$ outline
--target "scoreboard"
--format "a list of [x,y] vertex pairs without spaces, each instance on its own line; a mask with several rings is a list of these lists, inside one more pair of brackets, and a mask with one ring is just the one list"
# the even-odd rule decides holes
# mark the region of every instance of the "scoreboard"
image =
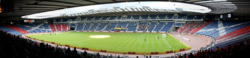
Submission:
[[24,22],[36,22],[33,20],[24,20]]

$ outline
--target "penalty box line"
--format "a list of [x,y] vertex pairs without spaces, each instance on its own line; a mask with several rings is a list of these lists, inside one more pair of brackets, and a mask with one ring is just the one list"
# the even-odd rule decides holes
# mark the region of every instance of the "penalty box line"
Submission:
[[[165,41],[169,46],[169,48],[172,48],[167,41],[165,37],[164,39]],[[169,39],[169,36],[168,37]]]

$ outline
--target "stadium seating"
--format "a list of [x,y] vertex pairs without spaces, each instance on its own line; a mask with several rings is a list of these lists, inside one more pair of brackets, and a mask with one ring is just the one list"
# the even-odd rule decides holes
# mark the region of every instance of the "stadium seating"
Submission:
[[127,31],[136,31],[137,23],[136,22],[132,22],[128,24]]
[[87,25],[84,25],[83,31],[91,31],[89,29],[91,25],[89,24],[91,23],[84,23]]
[[19,24],[15,25],[22,29],[28,31],[29,33],[33,33],[44,32],[51,32],[51,30],[49,26],[47,25],[49,24],[43,23],[39,24]]
[[226,46],[235,44],[245,40],[245,39],[249,39],[250,37],[248,36],[250,33],[250,32],[243,34],[230,34],[234,36],[226,37],[225,39],[221,38],[224,40],[217,39],[217,44],[216,42],[215,46],[211,47],[211,49],[216,49],[216,47],[223,48],[221,47],[226,47]]
[[[223,57],[228,58],[232,57],[230,58],[240,57],[244,58],[249,57],[244,53],[247,53],[243,51],[247,51],[249,47],[249,45],[250,44],[245,44],[245,42],[243,46],[243,41],[247,41],[246,40],[250,42],[249,40],[250,36],[248,36],[250,33],[249,27],[250,29],[250,24],[249,22],[245,22],[229,21],[213,21],[215,22],[210,21],[203,24],[197,28],[190,32],[193,33],[203,35],[205,35],[211,37],[212,39],[216,39],[216,43],[211,48],[204,51],[205,50],[201,50],[196,54],[190,54],[187,56],[183,55],[178,57],[180,57],[180,58],[184,57],[193,58],[204,58],[209,57],[216,58],[220,57],[219,58]],[[230,53],[234,53],[237,52],[243,52],[243,54],[241,53],[236,53],[239,55],[233,55]],[[210,52],[215,52],[218,54],[212,55],[210,54],[215,54]],[[202,53],[206,53],[204,52],[208,53],[206,55],[202,55]],[[179,31],[183,26],[182,26],[177,30]],[[233,46],[234,46],[233,49],[228,49],[232,47]],[[248,45],[248,46],[244,46],[247,45]],[[186,25],[188,25],[187,23]],[[249,54],[248,52],[247,54]],[[195,32],[196,31],[198,32]],[[242,56],[239,56],[240,55]]]
[[101,31],[109,24],[107,23],[100,23],[99,27],[95,30],[97,31]]
[[216,49],[216,47],[221,47],[219,48],[225,47],[229,45],[232,45],[240,42],[245,40],[245,39],[250,37],[248,36],[246,36],[250,34],[250,29],[249,31],[250,26],[250,22],[245,22],[229,21],[215,21],[213,22],[200,30],[194,34],[199,34],[208,36],[216,39],[216,44],[210,48],[212,49]]
[[211,28],[212,27],[219,24],[217,22],[219,21],[215,21],[213,22],[207,26],[196,32],[195,34],[202,34],[203,32],[204,31]]
[[237,30],[246,26],[249,25],[249,22],[243,22],[245,23],[241,22],[237,22],[223,21],[224,22],[221,21],[217,21],[215,24],[214,22],[209,25],[211,26],[212,25],[214,26],[210,27],[206,26],[209,28],[206,28],[206,27],[198,31],[197,34],[200,34],[213,37],[214,38],[220,37],[221,36],[232,32],[233,31]]
[[165,22],[159,22],[159,23],[154,30],[154,31],[159,32],[165,24]]
[[76,31],[82,31],[83,27],[84,28],[83,24],[79,23],[78,25],[77,23],[77,26],[75,30]]
[[[34,31],[37,31],[37,33],[44,32],[45,32],[43,27],[41,26],[44,24],[40,24],[36,23],[37,24],[31,24],[35,27],[31,29]],[[43,30],[42,31],[42,29],[43,29]]]
[[106,31],[115,31],[115,29],[114,28],[119,24],[117,23],[109,23],[105,29],[103,30]]
[[58,31],[62,31],[62,25],[60,24],[55,24],[55,26],[57,30]]
[[191,33],[192,34],[196,32],[204,27],[210,23],[211,22],[207,22],[205,23],[187,23],[183,26],[180,26],[178,30],[176,31],[179,33]]
[[2,25],[0,25],[0,30],[5,31],[6,31],[11,34],[20,35],[21,35],[23,34],[19,32],[9,28]]
[[67,31],[68,30],[68,26],[67,25],[69,24],[62,24],[62,29],[63,31]]
[[148,31],[154,31],[152,30],[156,27],[156,23],[158,22],[152,22],[148,25],[150,25],[148,29]]
[[249,25],[245,27],[237,30],[225,35],[221,36],[217,38],[216,39],[216,40],[220,40],[220,42],[231,38],[237,36],[250,32],[249,27],[250,29],[250,25]]
[[46,22],[43,26],[46,30],[48,32],[52,32],[52,31],[48,24]]
[[191,31],[189,32],[192,34],[196,33],[198,31],[203,28],[209,24],[213,22],[214,21],[209,21],[203,24],[201,24],[197,27]]
[[146,24],[147,26],[148,22],[141,22],[140,21],[139,26],[137,30],[138,31],[145,31],[146,27]]
[[31,31],[29,31],[28,30],[32,29],[31,26],[26,26],[29,24],[21,24],[23,25],[20,24],[15,25],[19,27],[19,28],[23,28],[22,29],[27,31],[29,32],[30,33],[34,33]]
[[[80,23],[76,24],[76,27],[75,24],[70,24],[70,26],[75,26],[75,30],[78,31],[115,31],[114,27],[115,28],[124,28],[126,29],[121,29],[121,31],[146,31],[144,30],[151,31],[159,31],[166,32],[173,26],[174,22],[159,22],[161,23],[158,23],[162,25],[157,25],[156,26],[157,22],[152,22],[152,24],[150,23],[149,25],[149,22],[144,22],[138,23],[139,24],[138,26],[138,30],[137,28],[137,24],[136,22],[129,22],[131,23],[123,22],[116,23],[118,22],[114,23]],[[54,24],[57,26],[53,26],[53,24],[50,24],[50,27],[58,27],[54,29],[58,31],[60,31],[60,29],[64,31],[68,29],[66,28],[68,28],[66,24],[65,23],[65,27],[64,24],[60,25],[61,24]],[[50,29],[53,30],[53,28]],[[147,24],[147,29],[146,27]],[[139,27],[142,26],[141,28]]]
[[92,23],[91,28],[90,26],[90,31],[95,31],[96,27],[97,29],[99,25],[97,24],[99,23]]
[[161,31],[163,31],[168,32],[173,26],[174,22],[166,22],[166,24]]
[[57,29],[56,29],[54,24],[49,24],[50,27],[53,32],[57,31]]
[[179,31],[181,30],[183,26],[181,26],[177,29],[176,33],[181,33]]
[[128,23],[126,22],[119,22],[117,26],[115,27],[118,28],[125,28],[125,29],[121,29],[121,31],[125,31],[126,30],[127,26]]
[[23,34],[30,33],[14,25],[6,25],[8,24],[4,25],[4,26],[14,30],[19,32]]
[[189,24],[185,30],[184,29],[183,33],[188,33],[194,29],[195,28],[199,26],[201,24],[199,23],[192,23],[190,24]]

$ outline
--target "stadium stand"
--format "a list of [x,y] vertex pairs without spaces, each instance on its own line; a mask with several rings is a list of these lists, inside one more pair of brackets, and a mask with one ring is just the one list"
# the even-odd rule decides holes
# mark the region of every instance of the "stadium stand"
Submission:
[[84,24],[77,24],[76,30],[74,31],[82,31],[82,30],[85,26],[82,25]]
[[[153,22],[149,24],[149,22],[143,22],[139,23],[138,27],[137,28],[137,23],[135,22],[129,22],[131,23],[123,22],[117,22],[115,23],[81,23],[77,24],[76,29],[76,31],[110,31],[108,30],[113,31],[115,31],[115,28],[124,28],[126,29],[121,29],[121,31],[147,31],[145,30],[149,31],[153,31],[154,29],[154,32],[159,31],[166,32],[172,28],[170,27],[173,27],[174,22],[160,22],[161,25],[157,25],[156,26],[157,22]],[[67,26],[64,28],[62,24],[62,29],[64,29],[69,28]],[[59,29],[61,28],[57,28],[57,30]],[[50,26],[53,27],[53,25]],[[72,24],[71,25],[72,27]]]
[[[119,23],[116,28],[126,28],[126,27],[128,23],[126,22],[119,22]],[[121,31],[125,31],[127,29],[121,29]]]
[[46,23],[44,24],[43,25],[44,29],[45,27],[46,32],[52,32],[52,31],[48,24]]
[[105,29],[103,30],[106,31],[115,31],[115,29],[114,28],[119,24],[117,23],[109,23]]
[[154,31],[152,30],[156,27],[156,23],[158,22],[150,22],[149,25],[148,31]]
[[138,31],[145,31],[145,29],[147,29],[148,22],[140,22],[138,26],[139,26],[137,30]]
[[20,35],[21,35],[23,34],[19,32],[9,28],[2,25],[0,25],[0,30],[5,31],[6,31],[11,34]]
[[62,24],[62,29],[63,31],[67,31],[68,29],[68,24]]
[[60,24],[55,24],[55,26],[57,30],[58,31],[62,31],[62,25]]
[[159,32],[162,28],[164,26],[165,22],[159,22],[155,29],[154,30],[154,31]]
[[191,33],[192,34],[198,31],[203,28],[207,25],[213,21],[209,21],[205,23],[186,23],[184,26],[180,26],[178,30],[176,31],[179,33]]
[[195,28],[198,27],[199,24],[197,23],[189,23],[187,24],[183,27],[187,27],[184,29],[185,30],[181,32],[183,33],[188,33]]
[[96,27],[97,29],[99,25],[97,24],[99,23],[92,23],[90,29],[88,30],[93,31],[95,31]]
[[49,24],[43,23],[39,24],[19,24],[15,25],[22,29],[28,31],[29,33],[33,33],[44,32],[51,32],[51,30],[49,26],[47,25]]
[[[205,35],[211,37],[213,38],[211,39],[216,39],[216,44],[209,49],[205,50],[200,50],[195,54],[189,53],[191,54],[186,54],[178,56],[178,58],[188,57],[189,58],[238,58],[236,57],[244,58],[248,58],[249,53],[245,52],[250,50],[250,45],[247,43],[250,43],[249,36],[248,37],[250,31],[248,30],[250,27],[250,26],[249,22],[244,22],[226,21],[213,21],[215,22],[210,21],[208,22],[203,24],[203,26],[201,26],[202,29],[195,33],[196,34],[200,34]],[[203,28],[204,25],[205,25],[208,24],[210,25],[208,25]],[[210,30],[213,29],[215,30]],[[224,29],[225,31],[222,30]],[[211,24],[209,24],[210,22]],[[210,32],[207,32],[208,31]]]
[[237,30],[246,26],[249,25],[249,22],[237,22],[223,21],[224,22],[220,21],[216,21],[212,23],[206,27],[202,29],[197,32],[196,33],[196,34],[200,34],[213,37],[214,38],[220,37],[221,36],[232,32],[233,31]]
[[37,31],[37,33],[44,32],[40,29],[44,28],[41,26],[44,24],[40,24],[36,23],[37,24],[31,24],[34,25],[34,28],[31,29]]
[[31,31],[29,31],[28,30],[32,29],[31,26],[27,26],[27,24],[19,24],[15,25],[19,27],[19,28],[23,28],[22,29],[27,31],[29,32],[30,33],[34,33]]
[[84,23],[87,25],[84,25],[83,31],[89,31],[90,25],[90,23]]
[[49,24],[50,27],[53,32],[57,31],[57,29],[56,29],[54,24]]
[[7,24],[9,25],[5,24],[4,26],[14,30],[19,32],[23,34],[30,33],[14,25],[11,25]]
[[135,31],[137,27],[137,23],[136,22],[132,22],[128,24],[127,32],[128,31]]
[[162,28],[161,32],[162,31],[168,32],[173,26],[174,22],[166,22],[166,25]]
[[203,28],[209,24],[213,22],[214,21],[209,21],[203,24],[201,24],[197,27],[194,27],[196,28],[189,32],[192,34],[196,33],[198,31]]
[[101,31],[106,27],[108,23],[100,23],[99,27],[95,30],[97,31]]

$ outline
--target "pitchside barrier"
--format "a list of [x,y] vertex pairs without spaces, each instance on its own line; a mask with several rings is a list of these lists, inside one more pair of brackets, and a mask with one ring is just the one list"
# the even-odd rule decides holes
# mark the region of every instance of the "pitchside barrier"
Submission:
[[[73,48],[76,47],[78,49],[86,50],[100,52],[116,53],[123,54],[139,54],[143,55],[144,54],[148,55],[157,54],[165,54],[178,52],[188,50],[192,48],[179,40],[180,42],[186,46],[187,46],[187,48],[183,48],[181,49],[168,51],[156,52],[129,52],[115,51],[104,50],[96,49],[89,48],[83,47],[71,46],[66,44],[62,44],[54,42],[46,41],[38,39],[32,38],[28,36],[27,37],[27,38],[32,39],[39,41],[41,41],[53,44],[58,45],[69,47]],[[176,38],[171,35],[172,37],[176,39]]]

